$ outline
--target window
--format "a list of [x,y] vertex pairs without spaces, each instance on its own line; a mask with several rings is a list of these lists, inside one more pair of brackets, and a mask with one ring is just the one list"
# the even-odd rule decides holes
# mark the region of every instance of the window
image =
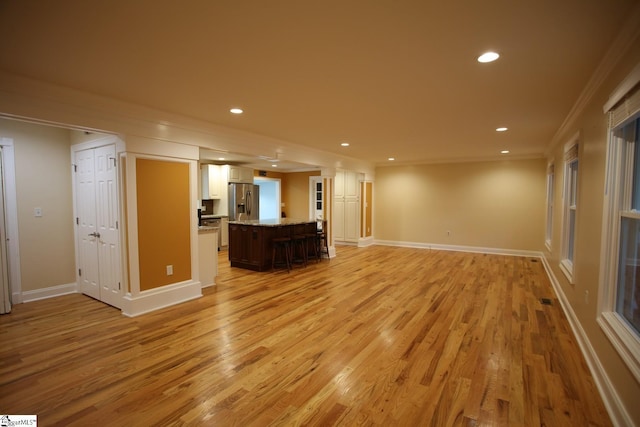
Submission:
[[547,249],[551,250],[552,239],[553,225],[553,214],[554,192],[554,165],[550,164],[547,169],[547,208],[546,223],[545,242]]
[[609,111],[610,125],[603,219],[603,241],[601,257],[602,261],[600,283],[602,291],[600,296],[598,323],[638,381],[640,381],[640,89],[632,93],[628,93]]
[[577,212],[578,171],[578,144],[573,142],[565,149],[564,164],[565,162],[564,175],[564,190],[563,211],[564,215],[563,220],[563,230],[562,247],[560,267],[570,283],[574,283],[574,268],[576,224]]

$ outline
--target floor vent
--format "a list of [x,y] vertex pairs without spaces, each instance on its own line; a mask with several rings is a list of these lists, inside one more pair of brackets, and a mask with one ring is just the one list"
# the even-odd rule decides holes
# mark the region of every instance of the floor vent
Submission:
[[551,299],[547,298],[541,298],[540,301],[543,305],[551,305],[552,303]]

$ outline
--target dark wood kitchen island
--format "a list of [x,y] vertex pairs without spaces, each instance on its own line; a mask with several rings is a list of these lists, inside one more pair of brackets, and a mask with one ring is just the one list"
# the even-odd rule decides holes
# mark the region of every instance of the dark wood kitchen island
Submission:
[[228,253],[231,266],[258,271],[270,270],[273,245],[272,239],[278,237],[290,237],[294,235],[300,235],[316,233],[317,223],[312,220],[301,220],[282,218],[283,219],[263,220],[229,221],[229,236]]

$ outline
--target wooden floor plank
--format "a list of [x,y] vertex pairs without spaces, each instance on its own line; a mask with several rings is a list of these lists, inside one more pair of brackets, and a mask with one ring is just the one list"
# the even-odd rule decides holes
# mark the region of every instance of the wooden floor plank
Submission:
[[[38,414],[40,425],[374,425],[427,425],[438,426],[501,425],[612,425],[574,337],[546,276],[542,263],[532,258],[379,246],[362,248],[338,247],[338,258],[293,269],[259,273],[229,267],[225,252],[220,253],[217,286],[204,289],[202,298],[131,319],[121,315],[119,311],[82,295],[70,295],[14,306],[12,314],[0,316],[0,413]],[[553,300],[550,306],[539,303],[542,297]]]

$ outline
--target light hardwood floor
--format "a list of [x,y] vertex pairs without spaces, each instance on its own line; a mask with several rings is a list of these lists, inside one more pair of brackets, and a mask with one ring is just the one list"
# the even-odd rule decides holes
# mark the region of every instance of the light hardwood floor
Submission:
[[[0,413],[38,414],[40,426],[59,425],[164,425],[317,425],[444,426],[467,425],[530,426],[606,426],[611,424],[593,381],[539,259],[375,246],[367,248],[338,247],[338,258],[294,270],[260,273],[231,268],[221,252],[218,287],[205,289],[203,298],[132,319],[121,316],[120,312],[82,295],[71,295],[14,306],[13,314],[0,316]],[[540,304],[543,297],[553,300],[550,306]]]

